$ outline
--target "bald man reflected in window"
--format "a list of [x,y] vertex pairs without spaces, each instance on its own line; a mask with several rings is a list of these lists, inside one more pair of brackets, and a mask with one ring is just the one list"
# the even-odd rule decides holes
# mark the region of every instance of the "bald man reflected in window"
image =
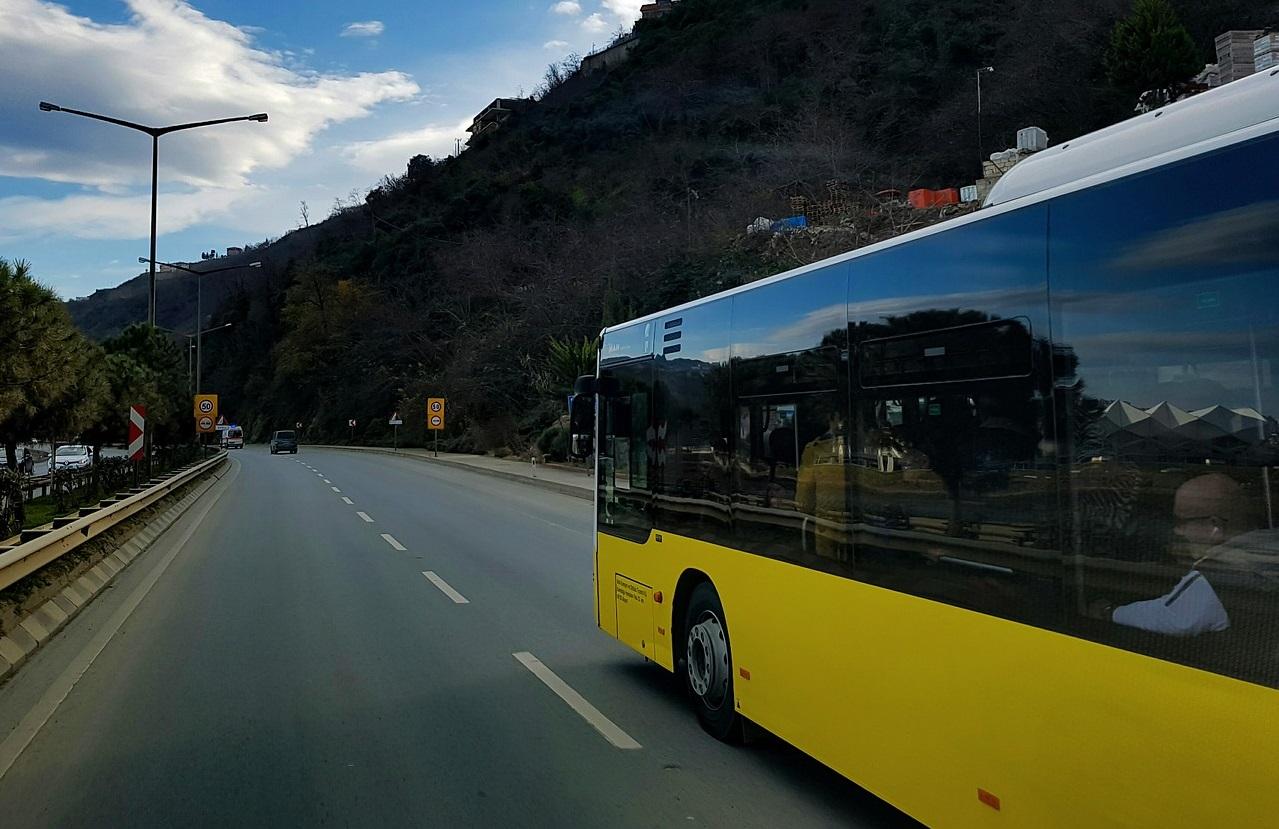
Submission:
[[1193,478],[1180,486],[1174,496],[1174,531],[1178,539],[1173,550],[1175,557],[1189,565],[1189,570],[1166,594],[1156,598],[1105,608],[1114,623],[1170,636],[1187,637],[1231,628],[1231,618],[1227,607],[1205,573],[1234,582],[1241,580],[1273,579],[1277,534],[1272,530],[1255,530],[1249,514],[1247,499],[1237,481],[1222,473],[1210,473]]

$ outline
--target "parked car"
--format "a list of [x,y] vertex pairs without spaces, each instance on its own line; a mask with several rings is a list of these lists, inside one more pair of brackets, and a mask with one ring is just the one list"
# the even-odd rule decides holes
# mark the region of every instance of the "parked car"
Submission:
[[275,454],[285,452],[296,454],[298,451],[298,446],[296,432],[291,430],[283,430],[274,432],[270,442],[270,453]]
[[83,445],[69,444],[57,448],[50,462],[50,471],[73,471],[87,469],[92,466],[93,460],[91,448]]
[[234,448],[242,449],[244,445],[244,439],[242,429],[237,426],[232,426],[222,431],[222,438],[221,442],[223,447],[228,450]]

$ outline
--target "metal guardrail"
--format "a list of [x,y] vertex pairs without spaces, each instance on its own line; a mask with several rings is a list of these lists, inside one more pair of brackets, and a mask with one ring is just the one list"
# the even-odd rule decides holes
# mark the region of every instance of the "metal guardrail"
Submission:
[[152,479],[153,483],[120,499],[109,498],[101,501],[98,507],[83,507],[78,518],[57,520],[53,529],[24,530],[17,545],[0,547],[0,590],[8,587],[68,552],[149,506],[209,470],[225,462],[227,453],[221,452],[211,458]]

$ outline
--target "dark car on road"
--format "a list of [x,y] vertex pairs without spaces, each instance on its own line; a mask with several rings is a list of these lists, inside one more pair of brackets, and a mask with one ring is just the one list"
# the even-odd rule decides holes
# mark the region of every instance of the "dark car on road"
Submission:
[[289,430],[283,430],[274,432],[270,442],[270,453],[273,454],[285,452],[296,454],[298,451],[298,445],[296,432]]

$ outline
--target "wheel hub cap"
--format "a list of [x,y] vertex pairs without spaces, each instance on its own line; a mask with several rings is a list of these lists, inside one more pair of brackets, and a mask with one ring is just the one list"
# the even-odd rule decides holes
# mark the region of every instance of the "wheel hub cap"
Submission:
[[702,615],[699,621],[689,631],[687,645],[687,670],[690,686],[695,694],[710,708],[717,709],[722,705],[727,693],[729,677],[729,660],[727,642],[722,625],[716,616],[708,611]]

